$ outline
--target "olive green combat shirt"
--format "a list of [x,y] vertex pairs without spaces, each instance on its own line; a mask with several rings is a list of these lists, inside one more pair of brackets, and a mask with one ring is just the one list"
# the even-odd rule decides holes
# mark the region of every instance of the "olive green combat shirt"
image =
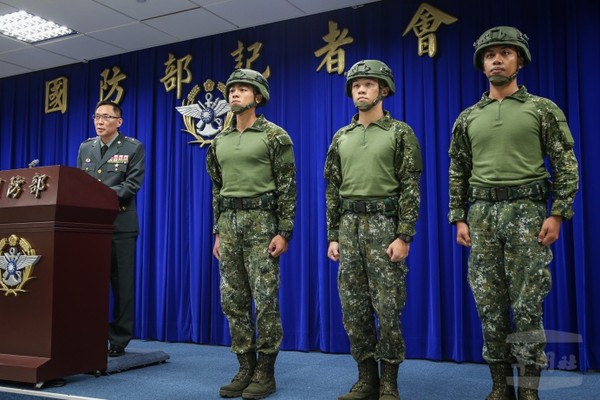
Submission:
[[552,215],[559,215],[567,219],[573,216],[572,206],[578,186],[577,162],[573,150],[574,142],[562,110],[551,100],[529,94],[524,86],[520,86],[518,91],[500,101],[489,98],[489,92],[484,93],[479,102],[463,111],[454,124],[449,154],[451,159],[450,168],[450,206],[449,219],[452,223],[460,220],[465,221],[468,207],[468,186],[481,187],[503,187],[518,186],[547,179],[550,175],[545,166],[545,156],[548,155],[554,173]]
[[385,111],[384,117],[366,127],[358,123],[358,115],[354,116],[351,123],[336,132],[329,148],[326,160],[324,174],[327,181],[326,193],[328,240],[338,240],[339,226],[341,215],[340,198],[359,200],[381,200],[392,197],[397,199],[398,221],[396,232],[411,236],[415,235],[415,227],[417,220],[420,202],[420,176],[422,168],[422,162],[418,140],[410,126],[404,122],[391,118],[389,112]]
[[235,118],[231,127],[219,133],[212,142],[207,155],[207,169],[213,182],[213,205],[214,223],[213,232],[218,234],[218,222],[221,212],[219,205],[219,198],[223,197],[242,198],[253,198],[271,192],[275,193],[276,205],[276,212],[278,219],[278,231],[287,231],[292,232],[295,213],[296,191],[296,180],[295,165],[292,140],[285,130],[267,120],[261,115],[257,119],[254,124],[242,133],[235,128]]

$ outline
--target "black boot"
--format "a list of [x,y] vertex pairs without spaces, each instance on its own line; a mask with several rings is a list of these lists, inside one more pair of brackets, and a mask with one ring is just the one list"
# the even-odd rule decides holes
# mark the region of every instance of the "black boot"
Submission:
[[338,400],[376,400],[379,396],[379,377],[377,364],[374,358],[372,357],[358,363],[358,372],[359,376],[357,382],[354,384],[349,392],[339,397]]
[[534,365],[526,365],[519,375],[518,400],[539,400],[538,391],[539,386],[541,369]]
[[493,387],[491,393],[486,398],[486,400],[516,400],[514,388],[514,384],[513,369],[511,363],[494,363],[489,365],[490,370],[493,383]]
[[238,354],[237,355],[240,367],[238,372],[231,381],[231,383],[220,388],[219,393],[221,397],[231,398],[240,397],[243,391],[250,383],[257,363],[256,358],[256,352],[248,352],[250,353]]
[[392,364],[385,361],[381,361],[381,377],[379,395],[379,400],[400,400],[397,384],[397,379],[399,367],[399,364]]
[[252,377],[251,382],[244,390],[242,394],[242,399],[263,399],[276,391],[276,383],[274,373],[274,367],[277,355],[277,353],[273,354],[269,354],[259,353],[258,361]]

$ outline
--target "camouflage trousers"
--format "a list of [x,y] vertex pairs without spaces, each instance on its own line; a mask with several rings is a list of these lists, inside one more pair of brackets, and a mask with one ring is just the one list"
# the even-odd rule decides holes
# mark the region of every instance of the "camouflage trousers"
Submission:
[[[268,252],[268,245],[276,233],[276,217],[271,211],[255,209],[247,210],[235,210],[227,209],[222,212],[218,222],[221,242],[220,279],[221,303],[222,309],[228,320],[232,342],[231,351],[237,354],[258,351],[271,354],[279,351],[283,333],[280,315],[279,298],[280,271],[278,258],[273,258]],[[252,300],[254,300],[255,321],[252,310]]]
[[[341,216],[339,234],[340,263],[338,274],[338,289],[342,307],[344,325],[350,340],[352,356],[358,363],[370,357],[396,364],[402,362],[405,357],[405,345],[403,337],[400,316],[406,300],[406,282],[407,268],[404,262],[391,262],[386,252],[388,245],[395,240],[396,219],[379,214],[358,214],[348,212]],[[376,327],[375,316],[377,317],[378,327]]]
[[547,265],[552,259],[552,254],[549,248],[538,243],[537,238],[547,212],[546,204],[525,199],[497,202],[477,201],[472,204],[468,216],[468,220],[472,244],[469,260],[468,280],[474,296],[481,321],[484,340],[483,357],[488,363],[507,362],[517,362],[528,365],[533,364],[545,368],[547,361],[544,351],[546,340],[543,325],[543,302],[551,287],[551,275]]

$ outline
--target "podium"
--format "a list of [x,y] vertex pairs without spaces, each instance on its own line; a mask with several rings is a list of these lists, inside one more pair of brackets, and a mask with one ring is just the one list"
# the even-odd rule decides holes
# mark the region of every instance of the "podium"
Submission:
[[0,171],[0,380],[34,383],[41,387],[44,382],[80,373],[96,372],[106,370],[111,249],[113,226],[118,210],[118,200],[115,192],[77,168],[62,166],[43,167]]

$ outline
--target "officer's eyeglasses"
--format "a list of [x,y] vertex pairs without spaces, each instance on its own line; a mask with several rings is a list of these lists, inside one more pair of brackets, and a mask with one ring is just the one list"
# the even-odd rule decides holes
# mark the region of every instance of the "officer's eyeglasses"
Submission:
[[114,116],[106,114],[94,114],[90,117],[93,118],[91,119],[95,121],[100,119],[106,122],[112,120],[110,119],[115,119],[122,118],[118,116]]

